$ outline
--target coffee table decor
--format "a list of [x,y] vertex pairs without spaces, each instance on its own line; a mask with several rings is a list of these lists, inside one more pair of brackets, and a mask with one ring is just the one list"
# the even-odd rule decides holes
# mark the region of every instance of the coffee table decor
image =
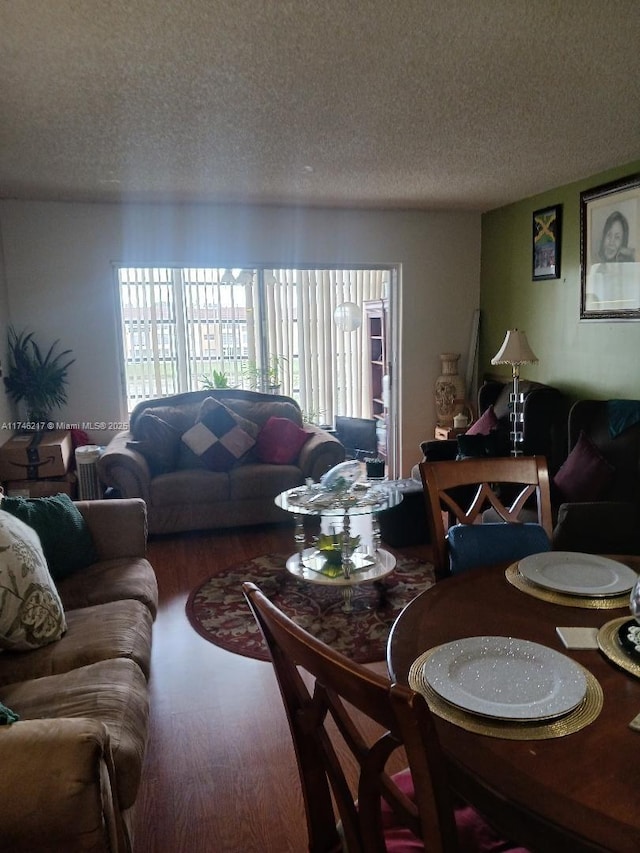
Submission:
[[353,612],[344,613],[342,586],[316,583],[301,583],[285,569],[287,554],[270,554],[251,559],[226,569],[205,581],[192,591],[186,603],[186,613],[191,625],[204,639],[225,650],[259,660],[270,660],[262,638],[242,592],[242,582],[253,581],[273,603],[313,635],[360,664],[385,660],[387,638],[392,625],[399,613],[414,597],[435,583],[433,565],[413,559],[398,557],[394,569],[381,588],[367,582],[353,588]]

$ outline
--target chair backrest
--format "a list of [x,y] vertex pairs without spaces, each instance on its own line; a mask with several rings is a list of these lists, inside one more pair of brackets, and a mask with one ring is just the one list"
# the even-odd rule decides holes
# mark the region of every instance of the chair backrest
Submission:
[[[436,462],[421,462],[419,466],[424,488],[427,515],[430,530],[436,576],[443,577],[449,573],[449,551],[447,537],[449,527],[454,524],[472,525],[482,520],[481,514],[490,507],[504,523],[522,524],[521,514],[527,502],[535,501],[536,519],[550,543],[553,529],[548,468],[544,457],[535,456],[531,457],[519,456],[515,457],[488,457]],[[513,560],[525,555],[521,553],[513,556]],[[460,487],[478,486],[474,490]],[[465,495],[464,505],[459,504]],[[500,494],[509,495],[508,500]],[[466,496],[471,496],[467,505]],[[490,525],[497,528],[502,525]]]
[[[242,588],[268,647],[287,715],[297,759],[306,812],[311,853],[337,853],[344,848],[336,824],[338,818],[348,853],[385,853],[381,798],[392,808],[394,823],[408,828],[433,853],[452,853],[458,849],[453,806],[444,761],[430,711],[422,696],[344,657],[299,627],[269,601],[253,583],[245,583]],[[395,751],[404,749],[415,788],[413,799],[407,797],[386,769]]]
[[335,435],[343,445],[348,459],[359,459],[377,455],[377,436],[375,419],[371,419],[341,416],[335,416]]

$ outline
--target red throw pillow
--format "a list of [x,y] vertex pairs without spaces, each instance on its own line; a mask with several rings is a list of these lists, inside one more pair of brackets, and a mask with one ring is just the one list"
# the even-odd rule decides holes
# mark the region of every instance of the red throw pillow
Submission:
[[465,435],[487,435],[493,430],[498,427],[499,423],[498,419],[495,414],[493,406],[491,404],[484,412],[478,420],[476,420],[466,432]]
[[260,462],[275,464],[291,464],[296,461],[303,446],[311,436],[313,432],[305,430],[287,418],[270,417],[265,424],[258,435],[255,450],[257,458]]
[[596,501],[611,482],[615,472],[614,468],[602,455],[598,449],[582,430],[577,442],[566,460],[553,478],[553,483],[560,494],[561,500],[565,502],[585,502]]

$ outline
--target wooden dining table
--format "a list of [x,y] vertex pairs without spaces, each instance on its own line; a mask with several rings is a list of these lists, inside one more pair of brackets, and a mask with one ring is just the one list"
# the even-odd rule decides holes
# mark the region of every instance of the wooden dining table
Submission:
[[[531,640],[571,657],[595,676],[603,691],[602,711],[586,727],[557,738],[514,740],[473,732],[433,714],[454,788],[483,812],[507,835],[537,853],[576,853],[605,850],[620,853],[640,853],[640,733],[628,725],[640,712],[640,678],[611,662],[600,649],[566,649],[556,631],[556,626],[601,627],[615,618],[630,616],[627,597],[620,608],[607,610],[577,607],[538,599],[509,583],[503,565],[474,570],[439,582],[413,600],[400,614],[388,636],[387,663],[392,680],[407,684],[412,663],[426,652],[444,643],[466,637],[497,636]],[[640,573],[640,557],[615,557],[636,571]]]

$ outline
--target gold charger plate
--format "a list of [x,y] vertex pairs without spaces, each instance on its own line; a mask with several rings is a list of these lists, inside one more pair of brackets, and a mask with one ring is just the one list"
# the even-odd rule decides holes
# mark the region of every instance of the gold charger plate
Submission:
[[558,718],[533,722],[507,721],[482,717],[455,707],[438,695],[424,677],[424,664],[434,652],[435,648],[429,650],[418,657],[411,666],[409,674],[409,684],[412,689],[424,696],[431,711],[438,716],[471,732],[499,738],[517,740],[539,740],[561,737],[580,730],[588,725],[597,718],[603,706],[603,691],[597,679],[585,668],[581,667],[588,682],[584,700],[572,711]]
[[613,609],[628,608],[629,596],[628,592],[619,595],[608,597],[592,597],[567,594],[544,588],[530,581],[521,574],[516,562],[506,569],[505,574],[507,581],[521,591],[541,600],[566,606],[587,609]]
[[630,656],[622,647],[618,639],[618,628],[633,617],[629,615],[612,620],[601,627],[597,635],[597,640],[599,648],[607,658],[622,669],[640,678],[640,663]]

